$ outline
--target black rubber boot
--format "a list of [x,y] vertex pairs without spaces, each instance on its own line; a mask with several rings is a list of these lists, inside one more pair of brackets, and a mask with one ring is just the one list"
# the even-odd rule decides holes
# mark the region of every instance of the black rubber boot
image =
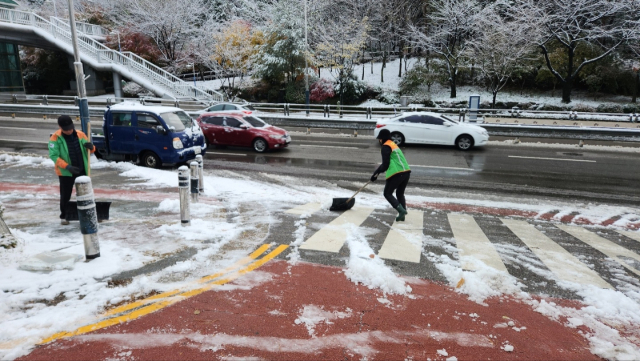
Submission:
[[405,216],[406,216],[408,212],[406,211],[402,205],[398,205],[398,207],[396,208],[399,214],[398,215],[396,219],[396,221],[405,221]]

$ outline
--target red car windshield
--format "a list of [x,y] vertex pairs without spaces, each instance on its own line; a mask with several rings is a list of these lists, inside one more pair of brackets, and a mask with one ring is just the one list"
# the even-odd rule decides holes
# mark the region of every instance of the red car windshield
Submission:
[[263,127],[267,125],[265,122],[260,119],[256,117],[250,116],[244,116],[243,119],[244,120],[254,127],[259,128]]

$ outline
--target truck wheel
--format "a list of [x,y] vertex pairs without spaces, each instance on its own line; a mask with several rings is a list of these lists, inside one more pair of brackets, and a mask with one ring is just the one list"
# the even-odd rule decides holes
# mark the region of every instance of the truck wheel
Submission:
[[161,160],[160,159],[155,153],[151,152],[147,152],[142,155],[141,160],[143,166],[151,168],[160,168],[162,164]]
[[260,138],[256,138],[253,142],[253,148],[256,152],[261,153],[265,152],[268,148],[268,144],[267,143],[264,139]]

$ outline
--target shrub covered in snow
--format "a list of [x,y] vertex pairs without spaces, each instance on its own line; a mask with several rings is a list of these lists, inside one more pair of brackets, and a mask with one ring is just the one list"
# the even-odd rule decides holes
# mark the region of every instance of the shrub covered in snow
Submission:
[[604,113],[623,113],[623,108],[621,105],[617,104],[610,104],[604,103],[597,106],[597,112]]
[[138,84],[134,82],[127,82],[123,88],[123,92],[125,96],[126,97],[130,97],[134,98],[139,96],[141,95],[145,95],[148,91],[144,88]]
[[320,103],[324,101],[329,98],[335,97],[335,92],[334,87],[332,82],[324,78],[322,78],[317,81],[311,85],[310,90],[310,102]]
[[398,93],[387,89],[379,89],[380,93],[379,95],[375,98],[381,102],[388,104],[395,104],[399,103],[399,97]]
[[585,104],[579,103],[578,103],[574,105],[572,110],[578,112],[595,112],[596,110],[595,108]]
[[346,105],[347,104],[356,104],[368,98],[372,95],[375,94],[375,90],[369,87],[365,82],[359,81],[355,75],[351,74],[343,83],[344,89],[341,90],[340,84],[336,84],[334,89],[336,94],[341,94],[341,102]]

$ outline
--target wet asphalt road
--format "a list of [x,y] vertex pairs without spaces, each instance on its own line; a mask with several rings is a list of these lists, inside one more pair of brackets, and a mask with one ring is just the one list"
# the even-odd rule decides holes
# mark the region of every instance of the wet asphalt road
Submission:
[[[472,190],[484,195],[506,195],[508,199],[526,198],[539,200],[543,205],[546,200],[561,198],[580,201],[598,201],[607,204],[639,204],[640,153],[586,150],[575,147],[554,147],[536,148],[524,145],[493,145],[462,152],[451,147],[429,146],[406,146],[402,147],[413,169],[410,187],[411,194],[421,194],[437,187],[450,196],[458,190]],[[297,184],[319,184],[326,180],[348,189],[356,189],[355,183],[366,181],[379,162],[379,145],[369,137],[354,138],[337,135],[306,135],[294,134],[292,145],[287,149],[259,155],[248,149],[234,148],[210,149],[207,154],[205,170],[229,170],[257,180],[268,181],[261,173],[290,175],[298,179]],[[573,292],[556,284],[554,280],[539,273],[548,271],[537,257],[496,216],[473,214],[474,219],[494,245],[508,271],[532,293],[571,299],[580,299]],[[424,234],[426,239],[420,262],[385,261],[396,273],[444,282],[444,276],[437,266],[437,257],[459,258],[446,211],[433,210],[424,213]],[[608,257],[554,226],[551,222],[528,220],[577,257],[588,264],[605,280],[617,288],[640,287],[640,278],[611,261]],[[18,150],[31,153],[46,154],[46,140],[55,127],[55,122],[16,123],[0,121],[0,150]],[[367,230],[367,240],[376,254],[381,249],[396,213],[387,208],[374,211],[360,227]],[[295,241],[300,217],[278,212],[276,221],[269,223],[263,243],[290,244]],[[351,253],[345,244],[337,254],[300,250],[300,260],[344,267]],[[309,238],[340,214],[323,210],[305,218],[304,240]],[[640,244],[610,230],[599,230],[599,235],[640,254]],[[375,186],[365,191],[380,193],[383,182],[378,181]],[[177,254],[171,262],[191,258],[190,254]],[[162,264],[155,264],[143,272],[152,272],[164,268]],[[286,185],[286,178],[271,178],[272,182]],[[12,144],[1,139],[28,142]],[[279,257],[287,260],[290,250]],[[282,205],[284,210],[296,205]],[[124,279],[134,275],[121,274]]]
[[[639,148],[629,148],[625,151],[610,151],[579,148],[574,143],[561,146],[534,147],[525,145],[492,144],[464,152],[451,147],[420,145],[406,145],[402,148],[412,168],[411,184],[416,187],[458,189],[468,189],[489,192],[538,196],[548,196],[620,204],[640,204],[640,152],[629,151]],[[335,181],[345,180],[365,183],[380,162],[379,145],[371,136],[354,138],[343,134],[320,134],[304,135],[294,132],[292,144],[286,149],[272,151],[262,154],[255,153],[251,149],[232,147],[209,150],[206,157],[207,166],[223,169],[246,171],[256,171]],[[3,116],[0,120],[0,149],[9,150],[19,149],[39,151],[45,143],[50,133],[58,129],[55,120],[13,120]]]

